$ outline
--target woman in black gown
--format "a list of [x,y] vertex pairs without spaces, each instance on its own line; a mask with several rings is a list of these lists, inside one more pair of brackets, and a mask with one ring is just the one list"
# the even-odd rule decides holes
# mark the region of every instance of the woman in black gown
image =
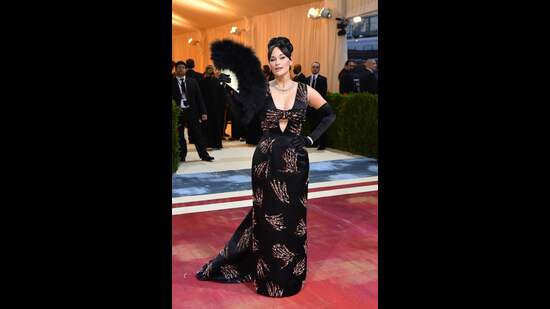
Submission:
[[[254,196],[252,208],[224,248],[197,273],[197,279],[228,283],[253,281],[259,294],[274,297],[282,297],[294,295],[300,291],[306,278],[307,264],[307,230],[306,219],[309,165],[308,156],[304,146],[311,145],[334,122],[335,116],[330,107],[317,91],[305,84],[292,81],[289,74],[289,69],[292,64],[291,55],[293,48],[288,38],[278,37],[270,40],[268,47],[269,64],[275,76],[275,80],[253,90],[241,89],[235,108],[240,108],[245,122],[256,117],[260,117],[263,134],[256,148],[252,161],[252,187]],[[212,44],[212,56],[216,67],[234,69],[240,85],[251,75],[262,78],[259,62],[250,49],[228,40]],[[308,105],[320,111],[324,116],[319,126],[308,136],[300,135],[302,125],[305,120],[306,109]],[[238,67],[251,61],[258,70],[252,75]],[[249,55],[255,59],[242,63],[242,54]],[[232,56],[236,56],[239,64],[231,62]],[[259,90],[263,90],[263,96],[257,95]],[[237,58],[236,51],[242,52]]]

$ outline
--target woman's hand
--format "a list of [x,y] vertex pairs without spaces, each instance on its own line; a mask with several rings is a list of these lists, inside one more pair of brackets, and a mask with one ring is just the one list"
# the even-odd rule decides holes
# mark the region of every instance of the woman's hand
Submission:
[[221,83],[223,83],[227,84],[231,83],[231,79],[229,75],[222,73],[220,73],[218,78]]

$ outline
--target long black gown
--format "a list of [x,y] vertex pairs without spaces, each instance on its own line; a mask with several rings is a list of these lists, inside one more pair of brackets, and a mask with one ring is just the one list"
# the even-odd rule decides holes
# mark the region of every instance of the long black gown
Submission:
[[[265,109],[261,116],[263,135],[255,150],[252,162],[252,187],[254,196],[252,209],[244,219],[229,241],[216,257],[205,264],[197,274],[197,279],[229,283],[253,281],[258,294],[274,297],[284,297],[294,295],[300,291],[306,278],[307,264],[307,244],[306,213],[309,167],[308,153],[303,147],[297,148],[291,145],[291,141],[299,135],[306,116],[307,98],[307,85],[299,83],[293,106],[290,110],[277,110],[267,86]],[[288,118],[288,124],[283,132],[278,123],[280,118]]]

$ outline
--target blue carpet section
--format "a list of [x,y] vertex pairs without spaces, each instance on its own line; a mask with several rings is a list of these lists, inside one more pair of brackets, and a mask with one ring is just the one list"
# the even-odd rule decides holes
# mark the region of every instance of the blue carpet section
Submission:
[[[251,174],[250,169],[243,169],[241,170],[235,170],[216,172],[183,174],[173,175],[172,182],[172,198],[176,197],[227,192],[246,190],[251,189]],[[353,159],[337,160],[317,162],[310,164],[310,183],[359,178],[374,176],[378,176],[378,162],[374,159],[364,158]]]

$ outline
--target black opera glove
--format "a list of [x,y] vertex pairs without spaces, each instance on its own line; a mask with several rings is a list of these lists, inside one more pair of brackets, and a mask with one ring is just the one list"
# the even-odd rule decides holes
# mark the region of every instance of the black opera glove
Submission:
[[325,103],[316,111],[319,115],[321,119],[319,123],[310,135],[314,142],[324,133],[325,133],[335,120],[336,116],[334,112],[328,103]]
[[299,148],[311,146],[313,144],[313,140],[308,136],[298,135],[293,139],[291,143],[293,147]]

